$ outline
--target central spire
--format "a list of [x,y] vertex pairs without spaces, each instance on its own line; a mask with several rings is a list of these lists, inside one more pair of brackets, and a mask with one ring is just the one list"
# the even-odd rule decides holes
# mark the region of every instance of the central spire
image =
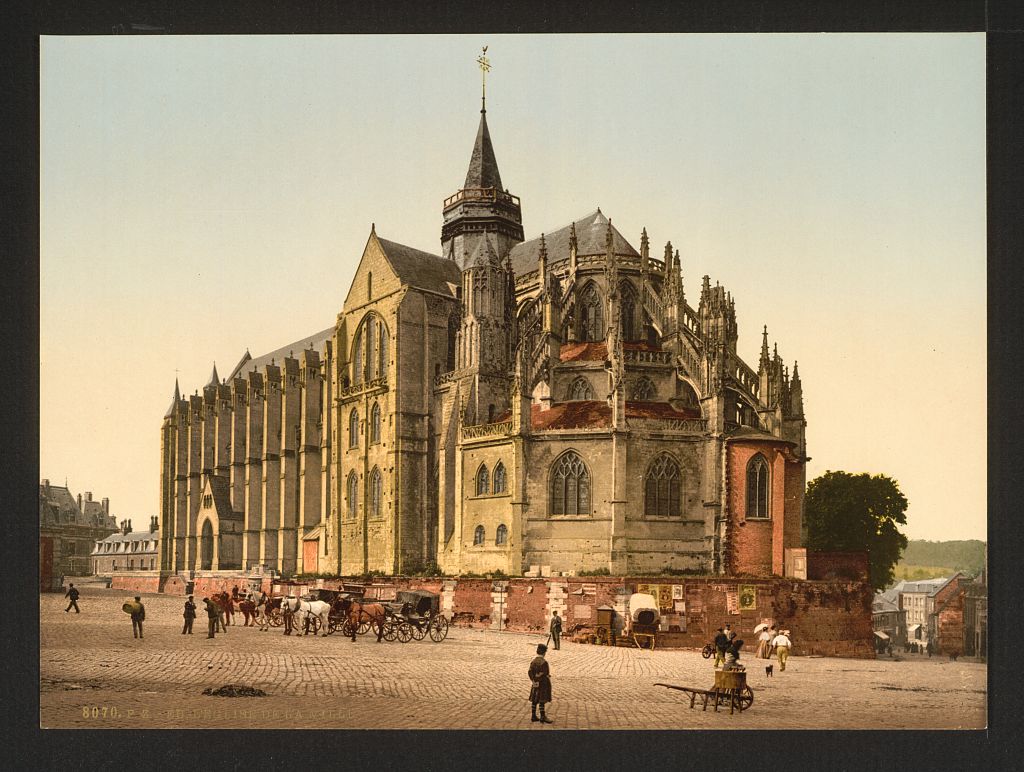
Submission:
[[486,111],[482,109],[478,131],[474,145],[464,185],[464,189],[484,189],[493,188],[498,191],[503,190],[499,171],[486,120]]

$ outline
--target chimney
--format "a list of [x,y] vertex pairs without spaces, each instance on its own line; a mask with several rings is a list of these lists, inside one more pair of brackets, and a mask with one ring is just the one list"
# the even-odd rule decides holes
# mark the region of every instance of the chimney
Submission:
[[104,515],[109,515],[109,498],[105,497],[102,500],[102,507]]
[[127,528],[126,533],[131,533],[132,531],[132,526],[131,519],[127,519]]
[[77,496],[77,505],[79,510],[83,509],[82,508],[82,495],[80,492]]
[[150,532],[153,533],[157,531],[158,525],[158,519],[156,516],[152,516],[150,523]]
[[84,495],[85,497],[85,501],[87,502],[91,502],[92,500],[92,492],[87,491]]

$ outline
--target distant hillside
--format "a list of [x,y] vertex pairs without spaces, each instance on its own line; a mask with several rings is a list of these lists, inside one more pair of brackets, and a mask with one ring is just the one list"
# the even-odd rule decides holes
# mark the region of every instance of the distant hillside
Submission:
[[980,574],[985,562],[985,542],[978,540],[954,541],[942,541],[910,540],[897,569],[897,576],[901,573],[900,568],[927,567],[937,570],[937,574],[950,573],[960,571],[972,575]]

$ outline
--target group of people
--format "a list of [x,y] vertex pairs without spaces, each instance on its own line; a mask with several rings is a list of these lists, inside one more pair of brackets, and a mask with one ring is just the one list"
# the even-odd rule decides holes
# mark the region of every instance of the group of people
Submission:
[[[774,653],[778,658],[779,670],[784,672],[792,644],[788,630],[778,630],[773,625],[760,632],[756,657],[763,659],[770,659]],[[715,653],[714,667],[722,667],[725,671],[739,668],[740,650],[744,643],[743,639],[738,639],[736,632],[731,630],[731,625],[727,624],[723,627],[718,628],[714,641]]]
[[[257,626],[260,631],[268,631],[269,621],[266,611],[270,600],[265,591],[260,591],[259,595],[251,591],[244,597],[239,594],[238,588],[234,587],[231,593],[223,592],[202,598],[208,618],[208,638],[214,638],[217,632],[227,633],[226,627],[233,624],[234,608],[235,603],[239,603],[239,607],[244,617],[244,626]],[[192,634],[192,624],[197,615],[197,606],[192,595],[188,595],[184,607],[184,623],[182,634]],[[286,635],[291,632],[290,615],[285,613]]]

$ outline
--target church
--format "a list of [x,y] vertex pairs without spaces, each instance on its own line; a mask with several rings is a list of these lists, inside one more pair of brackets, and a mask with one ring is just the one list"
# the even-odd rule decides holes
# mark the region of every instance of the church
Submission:
[[483,104],[464,184],[442,203],[439,255],[395,243],[371,227],[350,289],[333,326],[259,357],[246,353],[225,378],[214,369],[205,387],[183,398],[177,383],[161,429],[160,572],[273,570],[280,574],[459,573],[607,572],[614,576],[664,571],[761,576],[800,575],[806,454],[802,387],[796,364],[790,372],[764,330],[757,368],[740,359],[734,298],[704,275],[692,306],[685,293],[680,254],[670,243],[653,251],[645,229],[633,245],[598,207],[556,230],[525,241],[522,202],[502,182]]

